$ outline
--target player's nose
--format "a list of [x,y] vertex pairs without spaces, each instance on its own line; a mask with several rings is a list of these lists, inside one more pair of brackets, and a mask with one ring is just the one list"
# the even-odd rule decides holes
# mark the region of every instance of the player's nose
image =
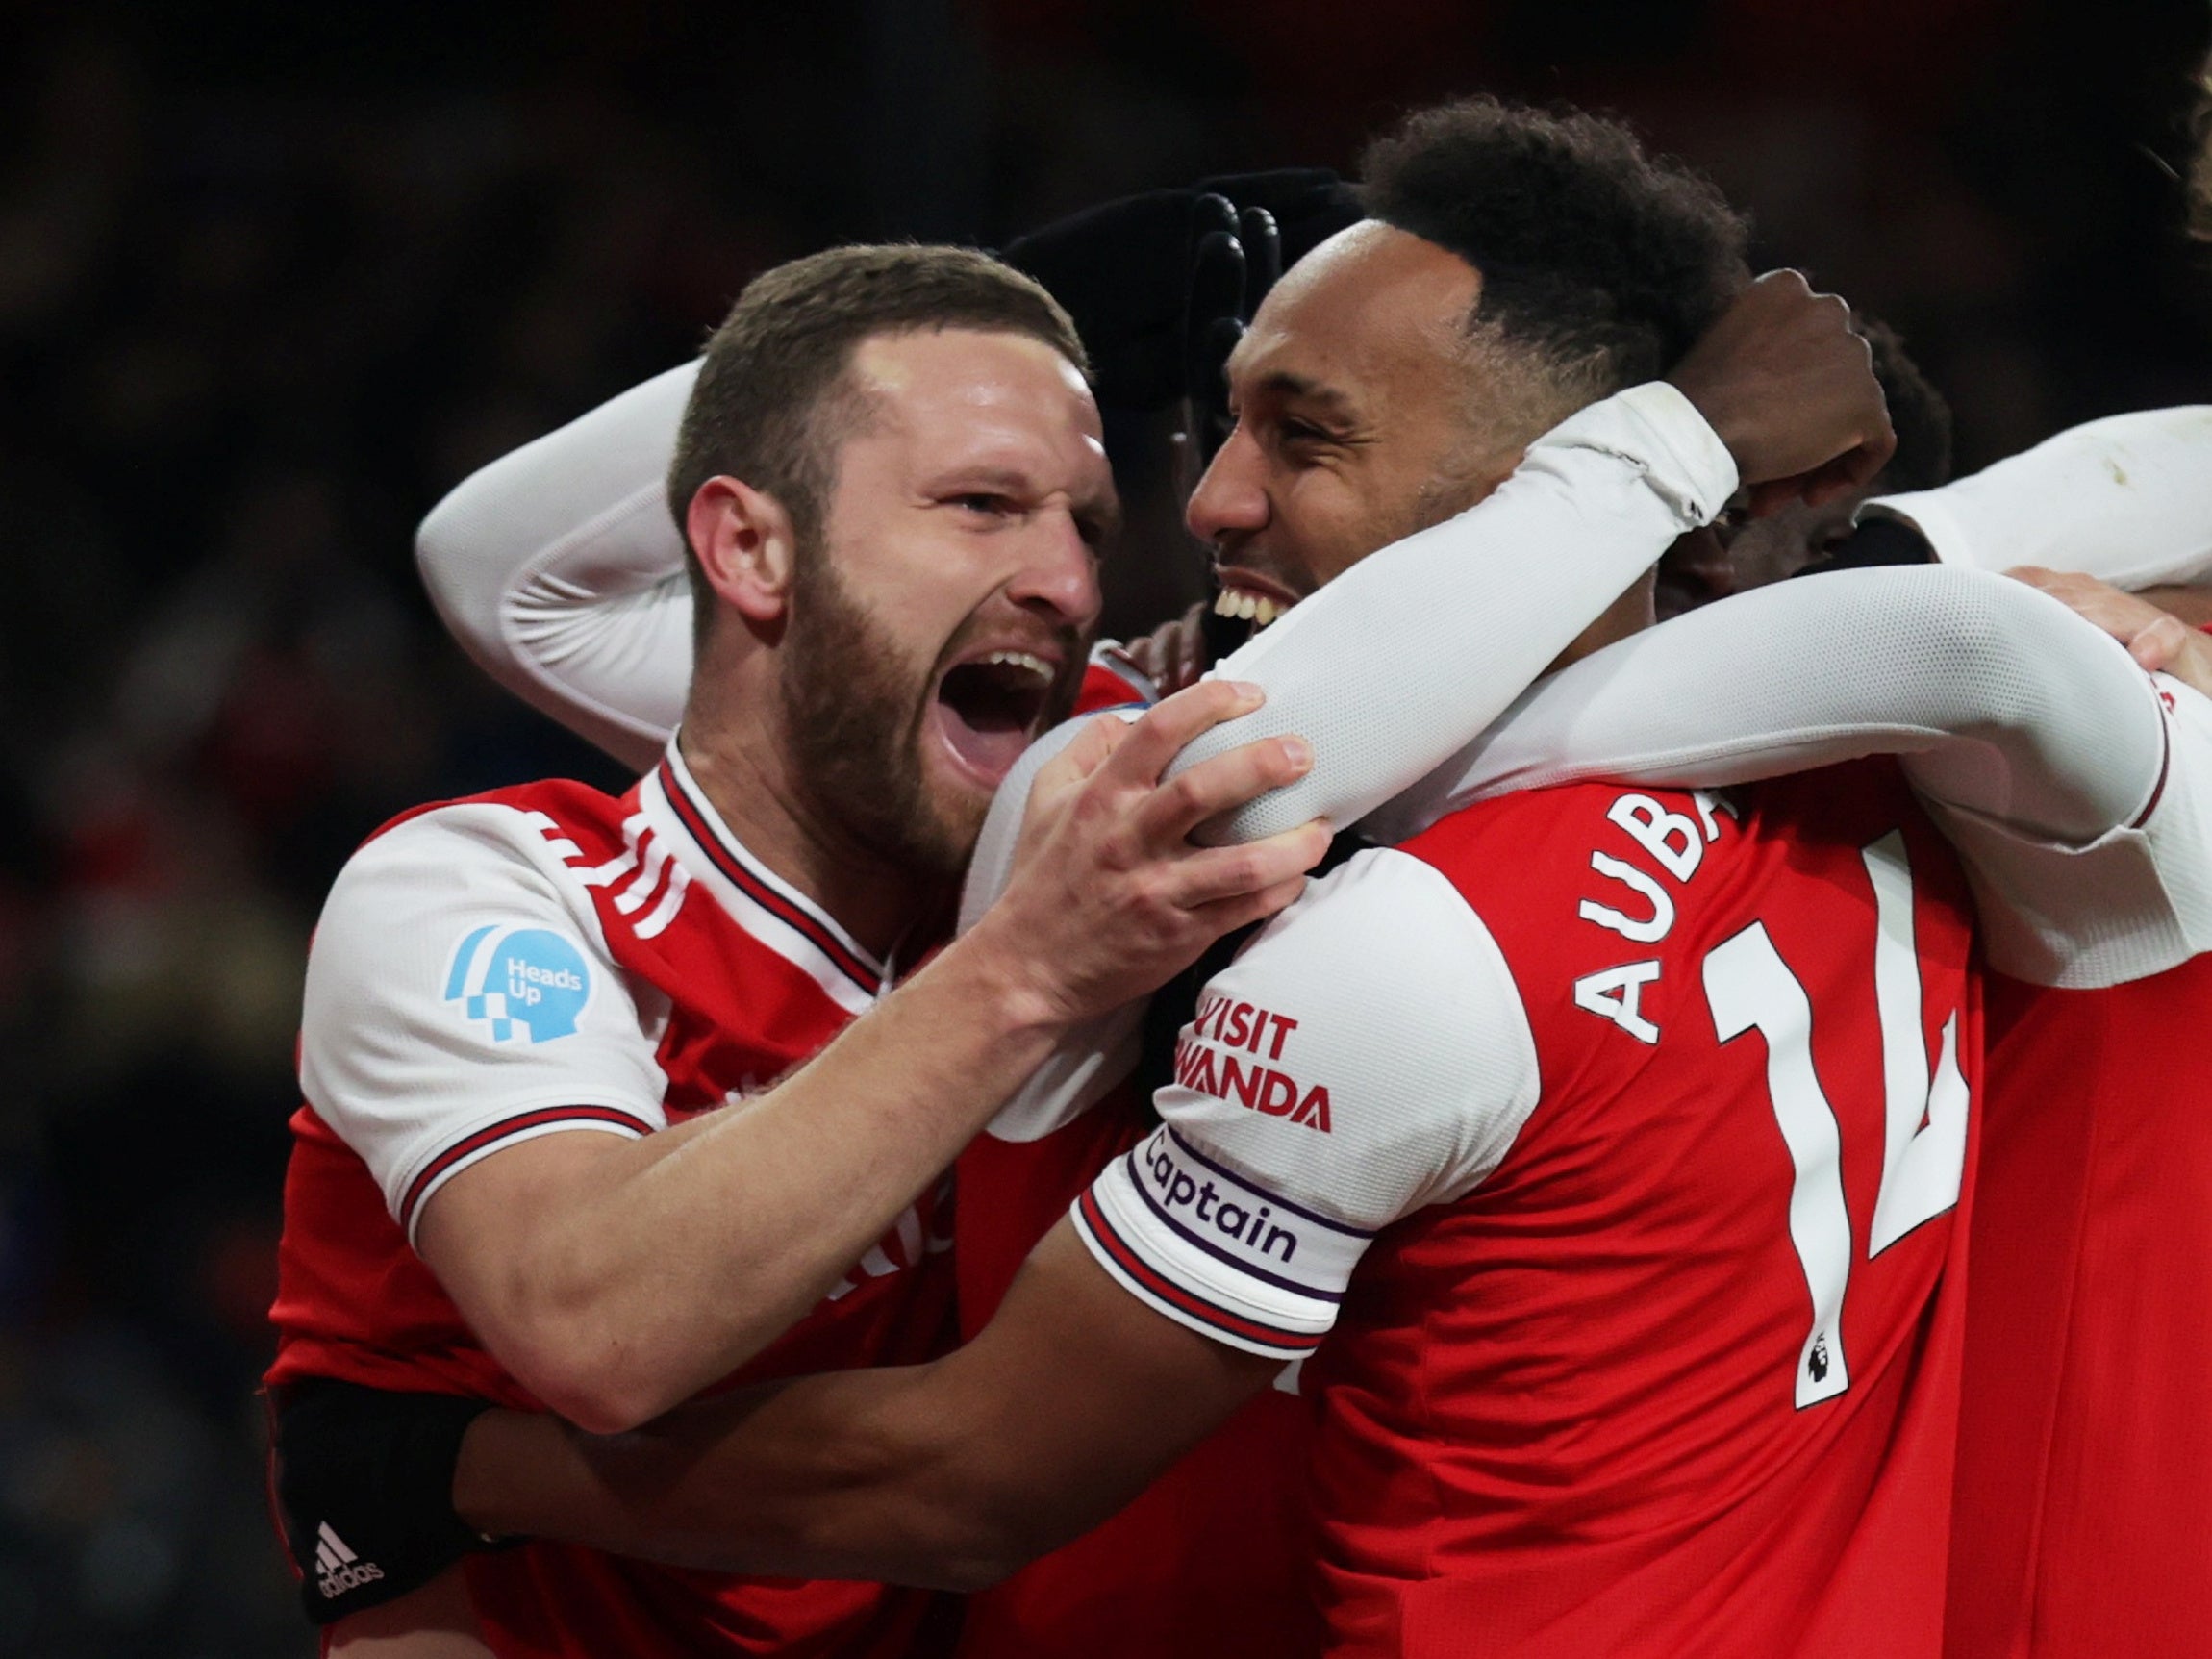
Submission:
[[1262,530],[1269,519],[1269,506],[1264,486],[1262,457],[1257,443],[1240,423],[1214,457],[1194,492],[1186,509],[1186,525],[1194,537],[1209,545],[1219,545],[1223,538]]
[[1006,588],[1008,597],[1057,625],[1087,632],[1095,622],[1101,606],[1096,551],[1085,540],[1072,515],[1065,511],[1043,514],[1024,540],[1022,561]]

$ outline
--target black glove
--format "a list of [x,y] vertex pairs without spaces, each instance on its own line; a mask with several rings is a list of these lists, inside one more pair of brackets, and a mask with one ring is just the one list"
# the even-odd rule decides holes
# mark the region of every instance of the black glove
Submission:
[[[1091,356],[1100,403],[1132,410],[1162,410],[1191,393],[1194,341],[1205,340],[1216,318],[1245,319],[1282,267],[1361,216],[1351,189],[1326,169],[1296,168],[1211,178],[1187,189],[1156,190],[1120,198],[1066,217],[1008,243],[1000,256],[1035,278],[1068,310]],[[1221,278],[1223,253],[1218,243],[1201,261],[1201,248],[1216,232],[1238,238],[1241,219],[1255,212],[1270,219],[1280,251],[1256,258],[1252,246],[1239,246],[1233,278]],[[1194,281],[1204,270],[1210,278],[1203,300],[1194,293]],[[1255,241],[1265,238],[1256,218],[1242,228]],[[1225,345],[1213,361],[1216,380]],[[1225,214],[1206,198],[1227,205]]]
[[310,1622],[319,1626],[389,1601],[426,1584],[469,1552],[511,1541],[490,1541],[460,1521],[451,1502],[452,1484],[464,1433],[490,1401],[446,1395],[389,1392],[318,1377],[271,1390],[273,1490],[289,1548],[301,1578],[301,1600]]

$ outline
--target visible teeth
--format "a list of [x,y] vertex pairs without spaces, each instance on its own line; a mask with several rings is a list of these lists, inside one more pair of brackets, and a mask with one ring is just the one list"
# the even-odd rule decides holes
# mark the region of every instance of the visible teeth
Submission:
[[1270,598],[1263,596],[1257,598],[1253,614],[1253,618],[1256,628],[1265,628],[1274,620],[1280,613],[1277,603]]
[[1004,665],[1018,667],[1040,679],[1049,680],[1053,669],[1041,658],[1028,652],[1001,650],[993,652],[985,659],[986,663],[994,666]]
[[1256,615],[1259,602],[1257,596],[1248,592],[1239,593],[1238,615],[1243,620],[1251,621]]
[[1235,616],[1238,613],[1238,595],[1235,590],[1223,589],[1218,595],[1213,608],[1215,615],[1226,617]]

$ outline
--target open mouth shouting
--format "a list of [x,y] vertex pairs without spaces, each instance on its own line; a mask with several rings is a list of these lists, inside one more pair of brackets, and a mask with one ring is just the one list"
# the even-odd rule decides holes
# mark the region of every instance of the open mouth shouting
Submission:
[[957,767],[986,789],[994,789],[1064,700],[1056,697],[1070,659],[1056,644],[976,645],[942,671],[926,715]]

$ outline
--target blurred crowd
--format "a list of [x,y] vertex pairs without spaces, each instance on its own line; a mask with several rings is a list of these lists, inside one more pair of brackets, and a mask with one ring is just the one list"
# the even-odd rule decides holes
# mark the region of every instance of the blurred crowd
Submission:
[[[163,5],[9,10],[0,36],[0,1655],[258,1655],[308,1650],[262,1504],[254,1380],[265,1360],[300,968],[322,891],[350,847],[386,817],[415,803],[557,771],[614,783],[613,767],[494,691],[443,640],[414,581],[409,535],[426,507],[471,467],[689,353],[751,271],[836,238],[904,235],[989,241],[1104,196],[1244,165],[1351,163],[1359,134],[1407,103],[1472,87],[1621,110],[1755,210],[1766,257],[1799,264],[1895,324],[1957,410],[1961,465],[1972,467],[2076,419],[2128,406],[2212,398],[2212,273],[2181,239],[2176,184],[2190,70],[2206,46],[2202,0],[2083,9],[1969,0],[1874,0],[1843,9],[1777,0],[1369,0],[1360,29],[1308,0],[1104,0],[603,7]],[[1111,578],[1118,627],[1146,626],[1195,580],[1146,426],[1116,425],[1141,512]]]

